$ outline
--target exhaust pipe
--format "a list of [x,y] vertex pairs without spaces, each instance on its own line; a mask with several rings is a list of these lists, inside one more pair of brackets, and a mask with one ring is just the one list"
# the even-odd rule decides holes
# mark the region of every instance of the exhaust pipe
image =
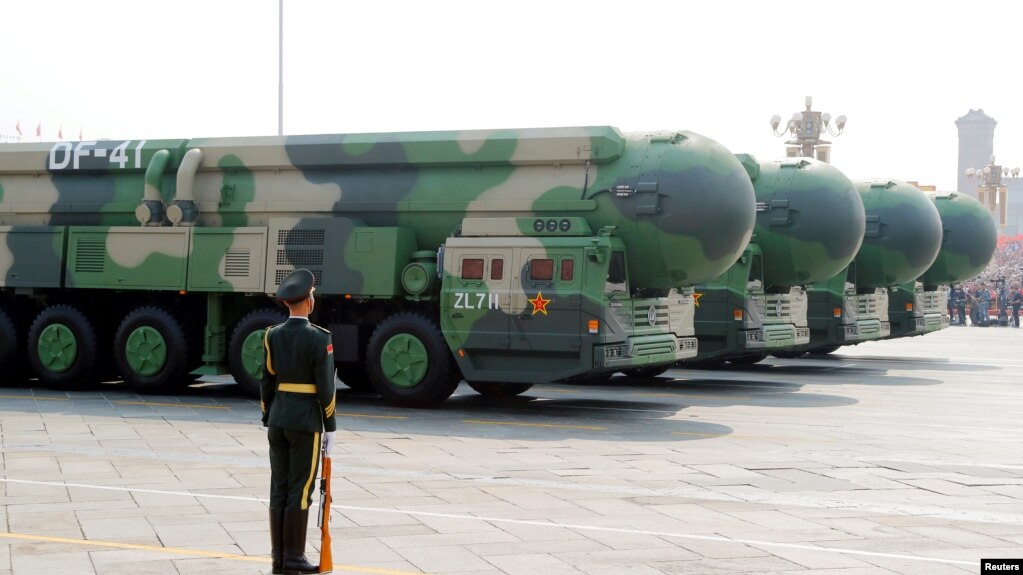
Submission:
[[172,205],[167,208],[167,216],[173,226],[194,226],[199,213],[198,207],[194,199],[194,179],[203,157],[202,149],[195,148],[187,151],[184,156],[177,172],[176,187],[176,197]]
[[162,199],[162,178],[171,154],[167,149],[156,151],[146,169],[144,181],[145,181],[143,199],[135,211],[136,218],[142,225],[151,227],[162,226],[165,211]]

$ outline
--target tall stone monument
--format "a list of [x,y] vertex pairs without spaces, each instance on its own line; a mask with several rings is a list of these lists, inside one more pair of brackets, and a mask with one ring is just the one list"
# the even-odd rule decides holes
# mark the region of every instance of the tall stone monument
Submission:
[[968,179],[965,173],[968,168],[981,168],[990,163],[993,152],[993,136],[997,121],[985,114],[982,109],[975,110],[971,109],[967,114],[956,120],[959,137],[958,169],[957,178],[957,191],[977,199],[977,181]]

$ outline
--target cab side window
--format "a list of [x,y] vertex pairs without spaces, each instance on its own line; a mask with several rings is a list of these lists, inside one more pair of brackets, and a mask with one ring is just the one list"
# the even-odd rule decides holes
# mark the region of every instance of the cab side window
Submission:
[[747,280],[747,291],[761,291],[763,288],[763,272],[762,259],[761,255],[753,255],[750,267],[749,276]]
[[622,251],[613,251],[610,258],[607,279],[605,285],[605,294],[610,295],[616,293],[623,293],[627,292],[627,280],[625,260],[625,253]]

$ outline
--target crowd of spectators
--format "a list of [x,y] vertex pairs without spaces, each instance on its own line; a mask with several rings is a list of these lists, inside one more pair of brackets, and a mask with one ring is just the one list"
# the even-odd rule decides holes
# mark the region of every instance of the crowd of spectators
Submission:
[[970,318],[970,325],[1005,325],[1005,320],[1014,327],[1019,327],[1019,312],[1023,297],[1023,235],[1010,237],[1000,236],[991,264],[973,280],[952,288],[949,299],[950,316],[953,324],[966,325],[966,317]]

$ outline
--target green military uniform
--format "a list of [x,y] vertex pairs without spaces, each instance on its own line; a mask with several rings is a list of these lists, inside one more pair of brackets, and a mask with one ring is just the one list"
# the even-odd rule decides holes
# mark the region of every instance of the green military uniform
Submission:
[[[274,551],[274,573],[307,573],[312,567],[304,559],[305,535],[320,455],[321,431],[336,431],[334,365],[330,332],[309,322],[307,318],[292,316],[285,323],[267,328],[264,337],[265,360],[261,388],[261,406],[263,423],[267,426],[270,449],[271,477],[270,509],[271,535]],[[313,275],[307,270],[297,270],[282,282],[277,299],[287,302],[301,301],[312,293]]]

